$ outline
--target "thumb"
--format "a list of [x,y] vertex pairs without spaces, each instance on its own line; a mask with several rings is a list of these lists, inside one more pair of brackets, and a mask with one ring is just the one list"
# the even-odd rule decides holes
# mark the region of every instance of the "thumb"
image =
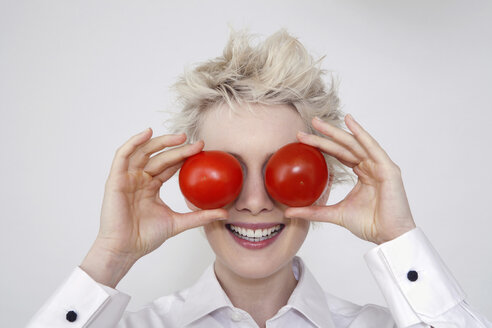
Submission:
[[223,220],[227,219],[228,215],[227,211],[223,209],[215,209],[211,210],[201,210],[193,212],[187,213],[179,213],[175,221],[175,227],[176,235],[186,230],[190,229],[207,224],[214,221]]
[[287,208],[284,213],[285,217],[290,218],[297,218],[304,219],[310,221],[326,222],[336,224],[342,226],[341,213],[339,204],[334,204],[336,205],[322,206],[293,207]]

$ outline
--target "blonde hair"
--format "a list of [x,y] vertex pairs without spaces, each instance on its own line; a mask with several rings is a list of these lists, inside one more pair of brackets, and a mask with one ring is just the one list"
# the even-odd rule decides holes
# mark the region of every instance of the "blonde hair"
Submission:
[[[164,122],[169,125],[168,130],[172,133],[186,133],[191,144],[199,139],[200,125],[203,116],[210,108],[225,104],[230,109],[229,113],[247,109],[251,111],[249,104],[261,104],[265,105],[286,104],[290,105],[299,113],[309,132],[327,138],[312,128],[311,121],[315,115],[332,125],[343,128],[344,124],[342,112],[339,108],[339,102],[333,77],[330,74],[330,83],[325,83],[323,78],[328,72],[318,67],[325,56],[315,61],[298,39],[292,36],[283,28],[266,38],[263,42],[252,44],[256,36],[245,30],[235,31],[231,29],[230,37],[221,56],[215,58],[186,69],[172,88],[177,92],[176,105],[182,109],[178,112],[169,112],[172,116]],[[333,176],[332,186],[348,182],[354,182],[353,177],[346,167],[335,158],[323,153],[329,170]]]

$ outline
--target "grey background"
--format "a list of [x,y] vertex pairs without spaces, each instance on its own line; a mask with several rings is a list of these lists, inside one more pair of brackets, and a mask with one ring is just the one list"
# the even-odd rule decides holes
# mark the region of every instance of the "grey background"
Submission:
[[[86,255],[97,233],[104,186],[115,150],[131,136],[150,126],[158,136],[167,132],[161,122],[167,117],[160,110],[171,109],[171,95],[168,89],[185,66],[220,55],[228,36],[228,23],[237,28],[250,27],[253,32],[266,36],[285,26],[317,57],[327,54],[322,67],[333,71],[340,81],[340,94],[344,111],[352,114],[376,138],[402,170],[404,182],[415,220],[428,236],[466,292],[472,306],[490,317],[492,308],[491,215],[491,110],[492,6],[490,1],[179,1],[1,1],[0,5],[0,175],[1,181],[0,278],[0,326],[23,326]],[[323,224],[321,229],[311,231],[300,253],[325,290],[359,304],[372,303],[384,305],[384,300],[363,259],[363,254],[375,246],[334,225]],[[168,240],[162,247],[140,260],[117,287],[133,297],[127,310],[136,310],[148,302],[192,284],[214,257],[206,240],[195,228]],[[161,189],[162,198],[177,212],[188,212],[174,176]],[[334,190],[328,203],[332,204],[342,199],[352,187],[345,186]]]

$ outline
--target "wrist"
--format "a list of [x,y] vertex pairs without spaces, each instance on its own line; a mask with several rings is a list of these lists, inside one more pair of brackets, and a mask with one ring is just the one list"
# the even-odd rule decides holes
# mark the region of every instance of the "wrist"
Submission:
[[394,231],[392,231],[392,233],[377,241],[376,244],[379,245],[383,243],[388,242],[395,239],[408,232],[416,228],[416,226],[414,222],[412,220],[412,223],[404,227],[400,227],[400,228]]
[[138,259],[130,255],[122,254],[113,251],[105,246],[97,238],[88,253],[80,265],[80,268],[86,272],[93,279],[99,283],[112,288],[115,288],[119,282],[136,262]]

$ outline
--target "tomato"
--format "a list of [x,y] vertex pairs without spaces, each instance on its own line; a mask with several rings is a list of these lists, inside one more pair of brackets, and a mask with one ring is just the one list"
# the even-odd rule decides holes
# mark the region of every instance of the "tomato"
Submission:
[[325,188],[328,180],[328,169],[324,158],[321,152],[315,147],[298,142],[294,142],[286,145],[279,149],[270,159],[266,164],[265,173],[265,185],[268,192],[272,198],[286,205],[296,207],[312,205],[321,195]]
[[220,208],[228,204],[238,197],[242,187],[243,179],[243,174],[241,166],[238,160],[233,156],[225,152],[212,150],[210,151],[203,151],[187,158],[180,169],[179,178],[179,183],[181,191],[187,200],[200,209],[211,209]]

